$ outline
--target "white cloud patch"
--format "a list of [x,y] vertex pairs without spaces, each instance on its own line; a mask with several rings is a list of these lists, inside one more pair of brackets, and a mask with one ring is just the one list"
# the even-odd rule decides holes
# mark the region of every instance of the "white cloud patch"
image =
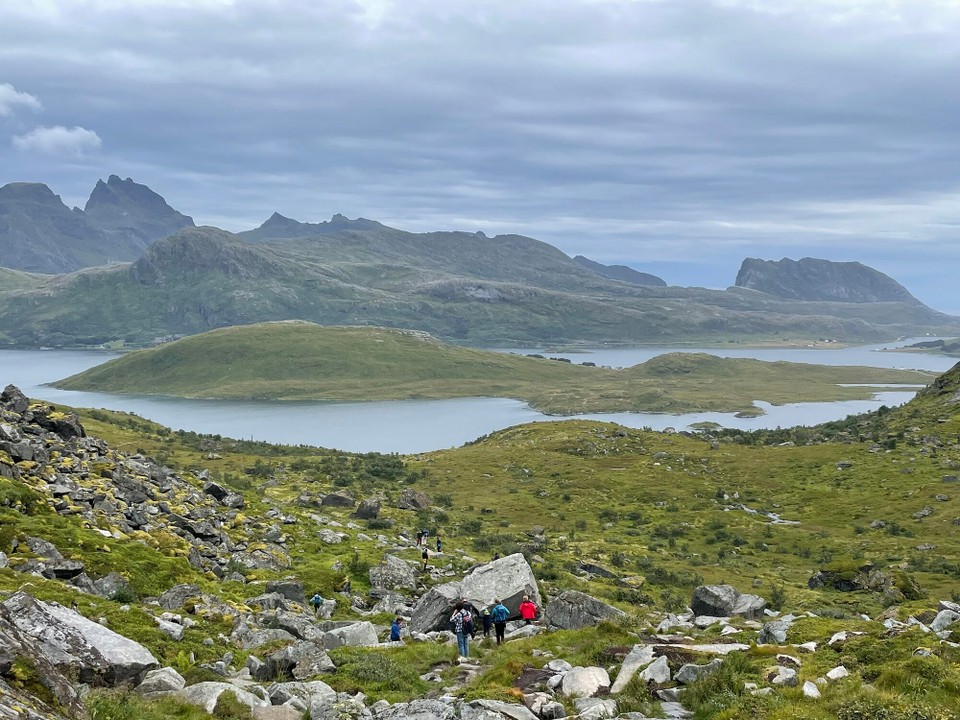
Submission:
[[37,110],[41,109],[41,102],[34,96],[25,92],[17,91],[15,87],[8,83],[0,83],[0,116],[9,116],[13,114],[15,107],[19,106],[33,110]]
[[96,132],[82,127],[76,126],[69,128],[62,126],[56,126],[50,127],[40,126],[25,134],[14,136],[12,141],[15,148],[22,151],[31,152],[38,152],[51,155],[67,155],[78,157],[89,151],[98,149],[102,143],[101,139]]

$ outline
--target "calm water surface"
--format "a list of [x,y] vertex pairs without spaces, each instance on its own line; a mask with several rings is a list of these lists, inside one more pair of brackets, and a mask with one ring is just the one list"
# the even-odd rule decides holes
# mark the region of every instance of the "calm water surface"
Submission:
[[[15,384],[29,396],[66,405],[128,411],[175,429],[288,444],[308,444],[360,452],[368,451],[413,453],[458,446],[492,431],[527,422],[563,420],[541,414],[520,401],[496,398],[354,403],[281,402],[198,400],[62,391],[44,385],[112,359],[114,354],[100,352],[0,350],[0,385]],[[914,391],[892,390],[878,393],[873,400],[818,403],[801,403],[778,406],[756,402],[767,414],[756,418],[739,418],[723,413],[695,413],[679,415],[644,413],[615,413],[578,416],[582,418],[616,422],[629,427],[671,428],[684,429],[698,422],[714,422],[727,427],[753,429],[815,424],[910,400]],[[686,349],[682,352],[706,352],[725,357],[744,357],[835,365],[860,365],[945,371],[956,361],[942,356],[911,353],[875,352],[881,345],[830,350],[761,349],[751,350]],[[640,349],[593,350],[577,354],[541,353],[616,367],[633,365],[677,348],[644,348]]]

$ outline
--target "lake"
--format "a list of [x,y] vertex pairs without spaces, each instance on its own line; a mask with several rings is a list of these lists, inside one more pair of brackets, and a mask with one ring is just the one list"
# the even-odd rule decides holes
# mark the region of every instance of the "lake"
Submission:
[[[170,427],[230,437],[290,444],[307,444],[359,452],[415,453],[457,446],[503,428],[528,422],[564,420],[542,414],[520,401],[497,398],[353,403],[281,402],[198,400],[62,391],[44,385],[112,359],[115,354],[84,351],[0,350],[0,385],[15,384],[28,396],[59,404],[127,411]],[[945,371],[955,364],[955,359],[934,354],[877,352],[881,345],[822,350],[784,349],[641,348],[592,350],[575,354],[544,352],[540,353],[615,367],[630,366],[667,352],[704,352],[725,357],[743,357],[834,365],[859,365]],[[714,422],[729,428],[754,429],[816,424],[879,408],[902,404],[911,398],[915,392],[893,389],[878,393],[873,400],[773,405],[757,401],[766,414],[756,418],[738,418],[726,413],[693,413],[677,415],[646,413],[618,413],[585,415],[576,417],[615,422],[632,428],[685,429],[698,422]]]

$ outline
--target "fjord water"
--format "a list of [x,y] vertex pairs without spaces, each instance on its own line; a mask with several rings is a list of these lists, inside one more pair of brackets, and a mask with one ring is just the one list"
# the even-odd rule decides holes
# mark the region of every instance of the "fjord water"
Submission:
[[[43,385],[103,363],[117,355],[103,352],[0,350],[0,385],[15,384],[29,396],[65,405],[127,411],[170,427],[232,437],[290,444],[307,444],[360,452],[370,451],[412,453],[457,446],[499,429],[527,422],[565,419],[541,414],[520,401],[497,398],[473,398],[446,400],[343,403],[194,400],[159,397],[63,391]],[[756,402],[766,413],[761,417],[739,418],[723,413],[694,413],[675,415],[644,413],[618,413],[586,415],[577,417],[615,422],[631,427],[684,429],[701,422],[714,422],[727,427],[753,429],[815,424],[886,406],[902,404],[914,395],[914,390],[883,391],[870,400],[778,405]],[[683,352],[708,352],[716,355],[835,365],[859,365],[944,371],[955,365],[955,359],[939,355],[874,351],[882,345],[831,350],[763,349],[724,350],[683,348]],[[574,354],[540,353],[618,367],[628,366],[678,348],[644,348],[640,349],[595,350]]]

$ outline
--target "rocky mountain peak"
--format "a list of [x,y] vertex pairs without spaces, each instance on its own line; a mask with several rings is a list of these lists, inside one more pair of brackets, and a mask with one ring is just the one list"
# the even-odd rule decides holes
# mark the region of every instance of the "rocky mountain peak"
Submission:
[[59,196],[54,193],[46,184],[27,182],[13,182],[0,187],[0,202],[27,202],[66,207]]
[[110,175],[106,183],[98,181],[83,210],[87,216],[101,226],[110,229],[121,229],[139,236],[148,243],[167,236],[184,227],[194,226],[194,219],[180,213],[169,206],[163,197],[146,186],[135,182],[129,177],[123,180],[118,175]]
[[904,302],[920,304],[904,287],[885,274],[858,262],[838,262],[813,258],[804,258],[798,261],[786,258],[776,262],[747,257],[743,262],[736,278],[736,286],[755,290],[789,300],[859,303],[878,302]]

